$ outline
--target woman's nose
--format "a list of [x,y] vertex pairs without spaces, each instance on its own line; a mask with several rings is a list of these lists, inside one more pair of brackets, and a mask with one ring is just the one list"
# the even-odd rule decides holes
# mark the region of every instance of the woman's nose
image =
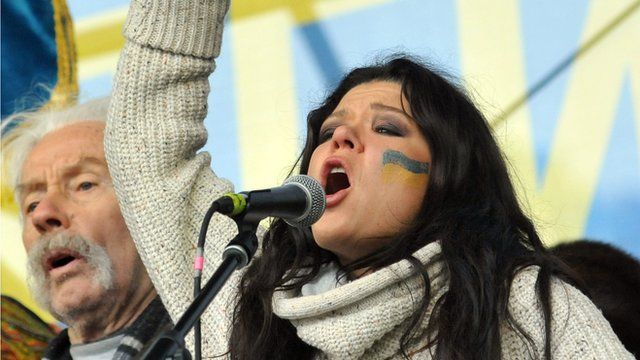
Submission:
[[335,149],[342,148],[351,149],[356,151],[361,152],[363,148],[362,142],[356,129],[354,129],[347,125],[341,125],[336,128],[332,136],[332,139]]

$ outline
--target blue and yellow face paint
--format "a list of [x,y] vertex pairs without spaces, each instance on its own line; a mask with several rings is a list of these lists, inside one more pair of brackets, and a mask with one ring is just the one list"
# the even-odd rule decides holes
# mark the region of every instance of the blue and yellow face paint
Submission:
[[428,162],[422,162],[411,159],[399,151],[393,150],[387,150],[383,153],[382,160],[383,167],[382,172],[382,178],[385,183],[402,183],[408,186],[418,188],[424,188],[427,183],[430,165]]

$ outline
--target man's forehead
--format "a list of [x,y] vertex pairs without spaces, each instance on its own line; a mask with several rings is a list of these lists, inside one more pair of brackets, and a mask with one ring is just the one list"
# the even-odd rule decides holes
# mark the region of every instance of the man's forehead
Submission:
[[99,140],[101,143],[104,136],[105,123],[100,121],[80,121],[78,122],[74,122],[54,130],[48,133],[39,140],[38,144],[45,144],[56,139],[65,139],[69,140],[76,139],[84,139]]
[[64,156],[69,157],[78,157],[78,158],[90,156],[103,159],[104,155],[103,141],[104,137],[104,123],[93,121],[84,121],[82,122],[74,123],[52,131],[44,136],[39,140],[31,150],[27,158],[27,162],[31,160],[50,157]]
[[44,172],[48,171],[63,172],[70,171],[83,166],[96,166],[107,167],[103,146],[104,123],[92,121],[71,124],[51,132],[43,137],[33,148],[28,155],[21,170],[23,182],[30,182],[29,177],[37,177]]
[[[65,161],[61,159],[51,166],[51,170],[59,176],[71,176],[84,171],[95,171],[93,172],[107,171],[107,165],[104,158],[98,158],[90,156],[83,156],[75,159],[67,159],[70,161]],[[22,180],[17,187],[19,189],[23,189],[35,186],[43,182],[47,176],[49,168],[44,169],[33,167],[25,167],[23,170],[23,175]]]
[[[86,168],[107,167],[106,161],[104,157],[98,157],[87,154],[80,154],[79,152],[78,156],[62,157],[55,160],[57,160],[55,164],[51,164],[57,171],[64,172],[72,172],[77,169]],[[24,172],[28,170],[25,166]]]

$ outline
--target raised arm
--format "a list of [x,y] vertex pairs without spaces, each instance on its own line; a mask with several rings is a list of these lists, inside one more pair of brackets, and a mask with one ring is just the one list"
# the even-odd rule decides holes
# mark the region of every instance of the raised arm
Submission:
[[[192,299],[193,256],[200,224],[207,209],[213,200],[232,189],[230,183],[217,177],[210,168],[210,155],[204,152],[196,153],[206,142],[207,134],[203,124],[207,111],[208,77],[214,68],[214,60],[219,54],[224,17],[230,2],[223,0],[133,0],[124,29],[126,42],[118,67],[105,139],[107,158],[123,214],[142,259],[157,290],[174,321],[180,317]],[[211,356],[226,351],[235,276],[206,312],[203,322],[203,356]],[[214,216],[209,229],[206,253],[205,280],[220,262],[222,248],[236,233],[235,223],[221,216]]]

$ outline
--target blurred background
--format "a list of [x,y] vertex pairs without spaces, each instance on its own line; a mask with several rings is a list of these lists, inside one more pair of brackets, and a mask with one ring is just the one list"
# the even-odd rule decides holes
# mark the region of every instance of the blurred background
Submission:
[[[534,1],[500,0],[235,0],[227,19],[221,55],[211,79],[210,111],[206,123],[210,137],[204,150],[213,154],[212,169],[235,184],[238,191],[276,186],[285,179],[303,142],[306,115],[347,70],[397,52],[413,54],[454,75],[486,114],[509,161],[522,204],[534,219],[547,245],[586,237],[611,243],[640,258],[640,40],[640,0],[540,0]],[[123,38],[121,32],[129,2],[124,0],[100,1],[67,0],[77,53],[77,77],[81,101],[109,94]],[[1,223],[2,239],[2,291],[36,309],[25,287],[25,257],[21,241],[18,214],[3,190]],[[5,65],[14,54],[3,50],[3,94],[5,90]],[[3,43],[7,33],[3,24]]]

